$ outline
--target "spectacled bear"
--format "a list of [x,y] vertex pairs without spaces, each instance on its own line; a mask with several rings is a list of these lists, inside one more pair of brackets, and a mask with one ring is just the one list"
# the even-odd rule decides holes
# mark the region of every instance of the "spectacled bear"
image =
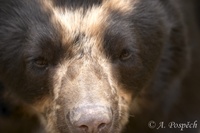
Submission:
[[184,15],[181,11],[181,2],[172,0],[69,0],[0,0],[0,80],[3,84],[14,95],[35,109],[45,121],[45,129],[47,133],[121,133],[128,121],[132,111],[135,115],[143,110],[152,110],[150,112],[159,107],[161,110],[162,114],[168,114],[173,103],[176,99],[181,86],[182,81],[187,72],[188,67],[190,63],[190,45],[187,36],[187,26],[184,19]]

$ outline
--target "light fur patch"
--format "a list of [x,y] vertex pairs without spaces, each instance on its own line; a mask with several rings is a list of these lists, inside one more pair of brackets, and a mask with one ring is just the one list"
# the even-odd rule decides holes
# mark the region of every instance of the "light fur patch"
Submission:
[[[111,88],[111,92],[114,96],[117,92],[118,93],[118,97],[114,97],[118,99],[114,99],[120,102],[118,103],[119,107],[119,110],[118,110],[120,118],[120,126],[121,126],[120,128],[124,126],[124,125],[128,123],[128,121],[130,109],[131,104],[132,100],[132,93],[128,91],[117,81],[115,77],[113,77],[112,73],[107,73],[108,78],[107,78],[109,82],[112,87]],[[104,60],[101,60],[101,65],[104,69],[104,70],[108,72],[112,72],[113,70],[113,66],[108,62]],[[105,63],[102,63],[103,62]]]
[[103,5],[105,8],[113,10],[118,11],[125,14],[132,12],[134,5],[135,4],[136,4],[138,0],[104,0],[104,4]]
[[61,84],[63,76],[65,76],[65,74],[67,70],[66,67],[67,69],[67,64],[63,64],[58,66],[58,70],[55,75],[53,81],[55,82],[53,83],[54,85],[53,89],[54,88],[53,92],[54,94],[54,99],[52,100],[56,101],[59,97],[60,90],[62,83]]
[[44,98],[42,99],[38,102],[34,103],[33,106],[35,109],[36,110],[39,112],[44,112],[45,108],[46,107],[50,105],[50,99],[48,98]]
[[82,8],[73,11],[66,9],[65,10],[55,7],[50,9],[53,11],[52,22],[61,26],[61,35],[63,35],[64,36],[62,41],[64,45],[65,44],[71,44],[76,36],[81,33],[82,33],[89,38],[94,39],[99,43],[101,40],[106,27],[107,27],[107,18],[109,17],[108,12],[106,12],[103,8],[99,7],[94,7],[90,8],[85,14]]
[[[58,130],[57,132],[55,127],[56,119],[56,113],[55,113],[57,108],[58,108],[56,104],[48,99],[45,99],[41,101],[36,103],[36,104],[33,105],[34,109],[38,112],[39,112],[39,114],[41,113],[40,119],[45,128],[46,133],[58,133]],[[52,112],[47,112],[49,113],[45,112],[48,110],[46,110],[47,108],[52,110],[50,111]]]

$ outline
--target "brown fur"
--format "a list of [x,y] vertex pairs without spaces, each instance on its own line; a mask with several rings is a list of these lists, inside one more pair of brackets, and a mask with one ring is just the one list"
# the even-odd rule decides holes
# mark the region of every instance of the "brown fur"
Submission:
[[45,129],[43,125],[43,121],[38,113],[29,105],[28,105],[19,99],[9,93],[5,93],[1,91],[0,100],[0,131],[3,133],[28,133],[26,132],[33,133],[45,133]]

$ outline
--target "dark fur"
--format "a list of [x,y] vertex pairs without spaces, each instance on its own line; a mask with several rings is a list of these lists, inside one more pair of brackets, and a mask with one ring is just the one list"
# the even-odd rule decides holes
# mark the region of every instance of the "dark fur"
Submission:
[[44,127],[43,127],[39,116],[35,110],[24,102],[12,95],[6,91],[3,90],[5,89],[1,84],[0,91],[0,129],[1,133],[44,133]]
[[[151,118],[155,110],[158,112],[157,117],[165,118],[169,113],[173,104],[178,98],[179,91],[181,87],[181,83],[187,72],[190,65],[190,43],[192,43],[189,37],[190,28],[187,24],[182,9],[183,5],[177,1],[169,0],[165,1],[159,0],[139,0],[137,4],[130,5],[134,10],[120,9],[108,6],[108,14],[105,24],[102,20],[102,28],[96,27],[87,31],[79,31],[80,27],[71,27],[76,29],[76,33],[66,33],[62,23],[58,20],[54,20],[54,16],[52,8],[45,5],[42,1],[34,0],[0,0],[0,79],[7,88],[14,88],[10,90],[27,103],[33,106],[47,121],[49,127],[52,132],[64,133],[67,132],[71,133],[77,132],[70,121],[70,113],[78,109],[83,106],[90,108],[89,103],[111,109],[113,114],[111,127],[103,132],[116,133],[121,132],[127,122],[130,110],[139,115],[149,114],[139,118],[138,123],[146,122]],[[83,18],[87,16],[88,10],[102,6],[104,2],[100,0],[87,0],[83,1],[75,0],[58,1],[52,0],[53,7],[60,8],[63,12],[65,8],[72,12],[83,8],[82,14]],[[95,40],[98,44],[89,45],[92,37],[100,38]],[[127,52],[131,54],[127,60],[124,56]],[[84,67],[88,61],[88,66]],[[106,71],[108,66],[110,71]],[[59,73],[60,69],[64,73]],[[134,0],[131,0],[134,4]],[[71,22],[70,20],[65,22]]]

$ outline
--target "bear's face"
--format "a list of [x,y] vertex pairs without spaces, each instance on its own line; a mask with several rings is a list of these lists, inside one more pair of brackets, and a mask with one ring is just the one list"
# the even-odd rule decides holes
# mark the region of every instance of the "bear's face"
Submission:
[[[46,128],[48,132],[54,132],[63,133],[68,132],[72,133],[85,132],[98,132],[119,133],[128,121],[129,114],[131,103],[139,91],[147,86],[153,77],[153,73],[157,66],[160,56],[163,39],[163,27],[157,24],[162,24],[160,19],[153,22],[144,18],[152,14],[142,15],[138,15],[140,12],[140,4],[132,1],[110,0],[89,7],[73,9],[63,7],[59,7],[48,1],[36,2],[38,1],[19,2],[15,10],[7,7],[7,14],[10,15],[10,19],[5,20],[1,23],[12,21],[10,25],[5,24],[1,24],[0,34],[2,34],[0,45],[0,50],[1,54],[0,61],[5,64],[9,64],[5,66],[0,66],[0,71],[2,75],[1,79],[5,84],[11,88],[18,88],[13,91],[26,101],[34,106],[40,113],[44,114],[47,124]],[[15,62],[14,66],[10,66],[10,61]],[[1,10],[0,15],[6,16]],[[13,77],[14,72],[17,76],[17,79]]]

